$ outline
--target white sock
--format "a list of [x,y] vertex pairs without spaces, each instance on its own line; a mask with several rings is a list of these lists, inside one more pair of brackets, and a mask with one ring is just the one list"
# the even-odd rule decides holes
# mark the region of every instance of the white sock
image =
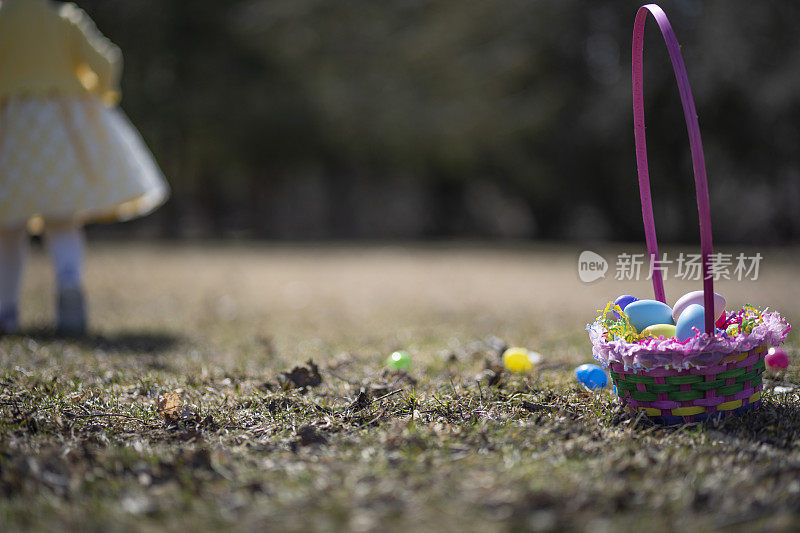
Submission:
[[0,327],[7,326],[15,326],[17,321],[18,305],[23,266],[27,248],[27,233],[25,229],[6,231],[0,231]]
[[46,242],[54,267],[57,287],[59,291],[69,288],[80,288],[82,284],[82,274],[85,249],[85,240],[84,233],[81,227],[76,225],[59,225],[46,229]]

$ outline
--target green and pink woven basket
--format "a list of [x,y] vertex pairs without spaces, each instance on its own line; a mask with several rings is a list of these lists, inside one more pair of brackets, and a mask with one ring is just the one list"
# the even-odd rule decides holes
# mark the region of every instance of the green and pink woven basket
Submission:
[[711,268],[712,238],[707,180],[702,144],[695,106],[680,49],[673,30],[663,10],[655,4],[648,4],[638,10],[634,23],[632,60],[634,125],[640,195],[647,247],[650,257],[655,300],[666,303],[661,272],[652,206],[645,135],[643,91],[643,34],[647,14],[653,15],[665,39],[678,86],[690,142],[700,224],[703,280],[703,299],[705,331],[698,331],[695,337],[682,342],[675,338],[641,338],[614,334],[603,314],[593,323],[587,326],[595,358],[610,371],[618,399],[633,413],[643,412],[655,422],[668,425],[694,422],[741,413],[759,405],[763,386],[762,378],[768,349],[783,342],[792,327],[777,313],[757,310],[747,306],[733,315],[748,318],[747,326],[730,333],[715,327],[713,276]]
[[719,363],[680,371],[663,367],[646,370],[627,369],[623,363],[612,362],[610,366],[611,374],[619,399],[633,412],[643,411],[657,422],[669,425],[702,421],[712,416],[727,416],[745,411],[759,404],[763,386],[762,377],[765,367],[766,347],[760,347],[747,352],[732,354],[722,359]]

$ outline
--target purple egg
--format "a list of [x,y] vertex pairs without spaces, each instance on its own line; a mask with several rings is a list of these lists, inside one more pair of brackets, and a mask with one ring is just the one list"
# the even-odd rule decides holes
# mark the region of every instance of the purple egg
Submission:
[[[639,300],[635,296],[629,295],[622,295],[617,297],[614,303],[619,306],[623,311],[626,306],[633,302]],[[622,318],[615,310],[614,314],[617,319]]]

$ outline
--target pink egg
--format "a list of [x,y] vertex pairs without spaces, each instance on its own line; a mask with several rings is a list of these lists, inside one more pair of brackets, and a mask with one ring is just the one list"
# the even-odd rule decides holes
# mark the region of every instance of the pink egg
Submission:
[[769,349],[768,353],[765,357],[765,361],[768,368],[776,370],[785,370],[789,365],[789,359],[787,353],[782,349],[773,347]]
[[[696,304],[705,306],[705,296],[703,290],[696,290],[683,295],[676,301],[672,309],[672,315],[673,319],[676,323],[683,310],[693,304]],[[725,309],[726,301],[724,297],[719,294],[714,293],[713,299],[714,303],[715,319],[722,315]]]

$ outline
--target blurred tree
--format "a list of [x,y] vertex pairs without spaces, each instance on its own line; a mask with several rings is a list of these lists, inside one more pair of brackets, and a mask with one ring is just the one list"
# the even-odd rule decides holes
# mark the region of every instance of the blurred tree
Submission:
[[[154,217],[133,224],[134,228],[159,227],[164,235],[247,235],[278,238],[420,237],[441,235],[641,239],[632,129],[629,62],[631,25],[638,2],[483,0],[232,0],[227,2],[160,0],[87,0],[80,3],[125,53],[124,107],[152,147],[174,189],[174,199]],[[797,147],[800,104],[800,46],[795,37],[800,4],[677,0],[663,2],[682,44],[695,93],[707,153],[716,236],[719,241],[797,241],[800,236],[800,185]],[[698,240],[687,139],[674,82],[662,39],[653,25],[646,34],[646,98],[650,155],[659,232],[664,240]]]

